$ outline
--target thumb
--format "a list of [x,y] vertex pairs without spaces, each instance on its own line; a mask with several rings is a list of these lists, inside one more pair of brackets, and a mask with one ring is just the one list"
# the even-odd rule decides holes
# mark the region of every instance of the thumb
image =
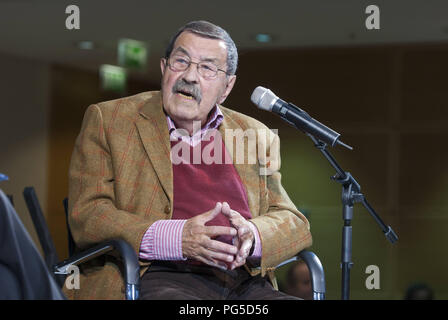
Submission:
[[212,210],[206,214],[205,221],[209,221],[213,219],[220,213],[221,213],[222,207],[222,203],[218,202],[217,201],[216,205],[213,210]]

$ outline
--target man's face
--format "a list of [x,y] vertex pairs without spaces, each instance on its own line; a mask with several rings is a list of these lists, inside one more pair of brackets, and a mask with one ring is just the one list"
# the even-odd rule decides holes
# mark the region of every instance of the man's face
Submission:
[[[162,91],[163,107],[167,114],[171,117],[178,127],[187,129],[191,128],[193,121],[200,121],[202,126],[206,121],[210,111],[217,103],[222,104],[232,89],[236,76],[227,76],[224,72],[218,71],[217,76],[212,79],[204,79],[198,72],[196,62],[207,61],[213,62],[220,69],[227,71],[227,51],[225,43],[221,40],[204,38],[190,32],[184,32],[176,39],[171,56],[179,56],[195,63],[190,64],[189,68],[183,71],[173,71],[166,64],[166,60],[161,58],[162,84]],[[193,93],[193,97],[188,95]]]

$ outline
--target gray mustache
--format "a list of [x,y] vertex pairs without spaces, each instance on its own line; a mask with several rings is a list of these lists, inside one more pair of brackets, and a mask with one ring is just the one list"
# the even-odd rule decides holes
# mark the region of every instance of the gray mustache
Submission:
[[192,96],[198,103],[198,104],[202,101],[202,96],[199,88],[195,85],[189,83],[182,79],[178,79],[180,80],[177,80],[172,89],[173,93],[182,92],[187,92],[192,95]]

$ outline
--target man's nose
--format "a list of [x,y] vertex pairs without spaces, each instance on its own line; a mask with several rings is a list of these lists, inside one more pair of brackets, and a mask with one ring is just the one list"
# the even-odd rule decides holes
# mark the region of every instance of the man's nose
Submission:
[[195,63],[191,62],[189,66],[184,72],[183,77],[185,80],[186,81],[190,83],[198,83],[199,77],[198,71],[198,67],[197,63]]

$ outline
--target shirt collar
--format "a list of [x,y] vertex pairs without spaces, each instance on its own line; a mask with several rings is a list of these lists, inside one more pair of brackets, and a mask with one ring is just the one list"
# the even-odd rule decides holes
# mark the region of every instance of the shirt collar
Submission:
[[[218,105],[214,105],[216,106],[210,111],[206,124],[201,128],[200,132],[196,132],[193,136],[195,136],[199,133],[202,137],[203,132],[204,134],[207,130],[212,129],[218,129],[218,128],[222,122],[224,117],[223,114]],[[173,136],[173,133],[175,133],[177,128],[173,120],[171,119],[169,115],[166,115],[167,122],[170,136]]]

